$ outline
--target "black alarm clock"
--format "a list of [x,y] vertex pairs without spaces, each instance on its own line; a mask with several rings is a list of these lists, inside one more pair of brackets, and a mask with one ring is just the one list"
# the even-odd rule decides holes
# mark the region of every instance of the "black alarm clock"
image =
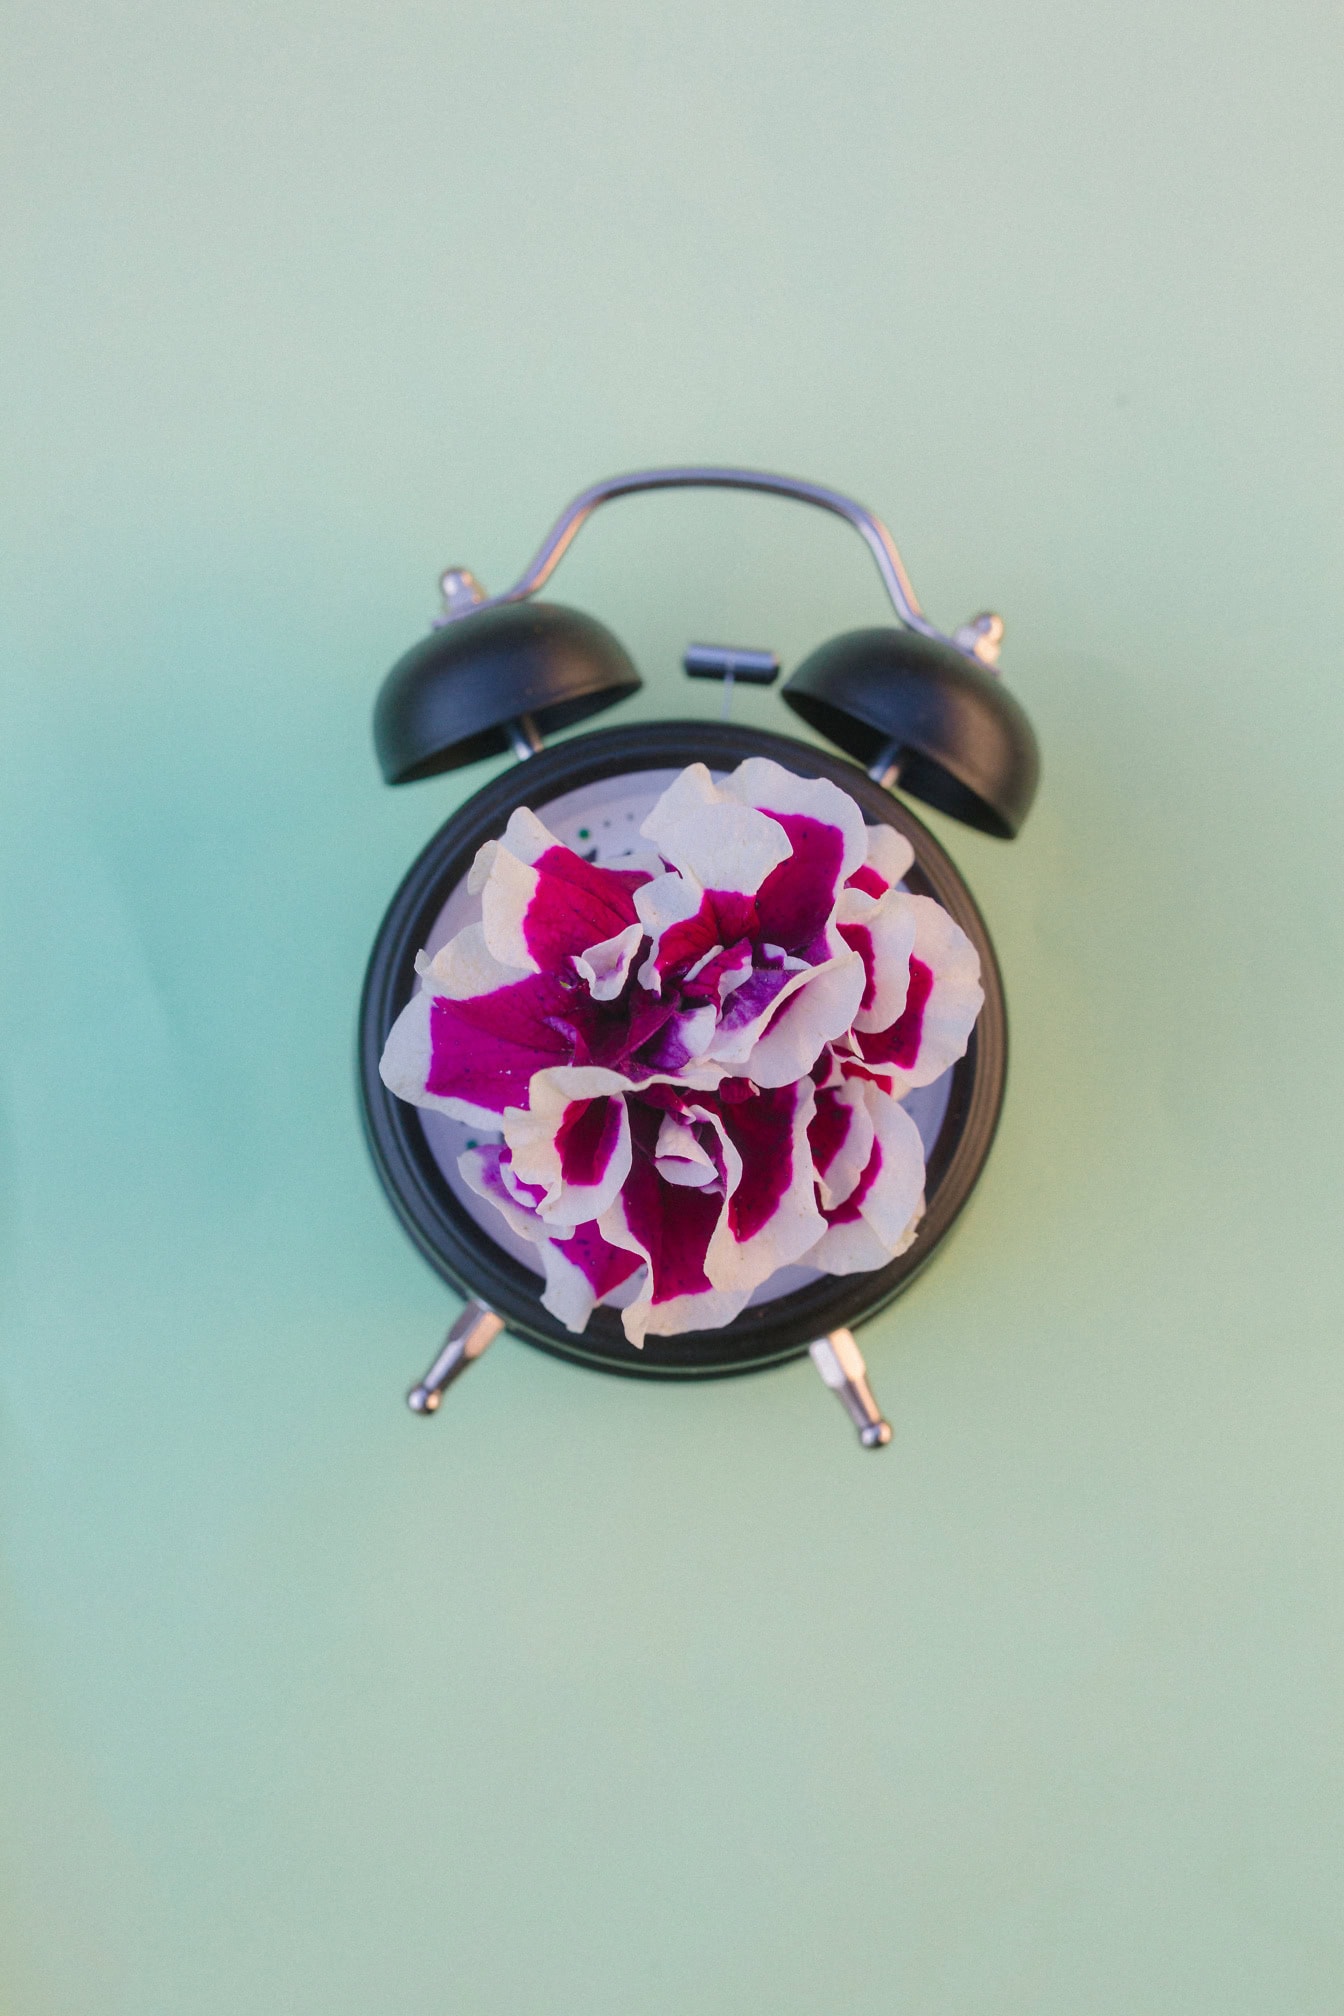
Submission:
[[[1040,762],[1031,723],[996,675],[1002,620],[982,614],[947,637],[924,617],[888,529],[854,500],[820,486],[763,472],[695,466],[637,472],[592,485],[566,508],[519,582],[490,598],[466,568],[443,574],[444,610],[431,632],[390,671],[376,700],[373,737],[385,781],[399,785],[511,751],[518,760],[465,803],[430,840],[397,890],[372,946],[359,1016],[359,1083],[365,1130],[376,1169],[393,1209],[422,1256],[467,1302],[433,1365],[407,1397],[414,1412],[434,1413],[447,1386],[501,1330],[590,1369],[660,1380],[718,1377],[768,1368],[808,1352],[871,1448],[890,1440],[852,1332],[905,1289],[946,1237],[985,1166],[1004,1097],[1008,1037],[1001,979],[988,931],[968,888],[945,850],[902,801],[899,790],[998,838],[1014,838],[1035,797]],[[628,1341],[617,1308],[599,1303],[578,1335],[543,1307],[538,1255],[462,1177],[458,1160],[476,1144],[469,1122],[395,1098],[378,1071],[389,1032],[419,985],[417,955],[437,952],[480,910],[467,883],[480,847],[500,837],[516,808],[529,807],[558,841],[599,866],[624,858],[662,792],[691,763],[720,778],[755,756],[805,779],[828,779],[857,803],[868,827],[893,827],[914,852],[902,887],[937,901],[973,944],[985,1001],[960,1061],[904,1101],[924,1142],[926,1207],[912,1243],[885,1267],[843,1276],[784,1266],[722,1327]],[[721,719],[664,721],[547,739],[628,698],[643,682],[617,637],[588,613],[535,599],[592,511],[616,497],[663,488],[738,488],[807,503],[844,518],[867,541],[899,622],[847,632],[814,649],[781,687],[785,703],[844,754]],[[773,652],[692,644],[683,661],[690,677],[723,681],[725,715],[734,682],[772,684],[781,669]]]

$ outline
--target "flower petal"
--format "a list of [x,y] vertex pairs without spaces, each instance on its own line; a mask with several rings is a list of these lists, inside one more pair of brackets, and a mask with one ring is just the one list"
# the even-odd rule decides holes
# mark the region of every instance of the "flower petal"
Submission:
[[534,1208],[530,1208],[525,1197],[521,1199],[510,1190],[503,1177],[508,1150],[498,1145],[487,1145],[464,1151],[458,1158],[458,1169],[469,1189],[494,1205],[515,1232],[528,1241],[540,1245],[548,1239],[547,1228]]
[[622,931],[596,945],[590,947],[574,961],[576,973],[587,983],[590,994],[596,1001],[611,1001],[619,996],[626,982],[631,964],[643,940],[643,927],[637,919]]
[[814,1090],[809,1078],[800,1082],[752,1092],[742,1100],[715,1100],[715,1109],[727,1140],[740,1162],[740,1173],[727,1198],[727,1207],[714,1231],[705,1258],[705,1273],[716,1288],[750,1293],[780,1267],[797,1260],[815,1244],[825,1226],[817,1208],[808,1130],[815,1113]]
[[[848,950],[842,956],[816,968],[789,976],[791,983],[740,1067],[741,1073],[765,1088],[787,1085],[809,1073],[826,1043],[843,1036],[852,1024],[865,987],[865,970],[861,957]],[[711,1047],[711,1056],[721,1056],[717,1046]],[[731,998],[733,1002],[748,990],[744,988]]]
[[535,974],[484,995],[457,1002],[439,994],[429,998],[430,1062],[423,1089],[442,1110],[457,1110],[460,1118],[502,1113],[507,1106],[525,1104],[531,1079],[540,1070],[570,1062],[575,1054],[573,1026],[565,1019],[573,1000],[551,975]]
[[883,1071],[896,1097],[933,1082],[963,1055],[984,999],[977,952],[964,933],[935,901],[897,891],[886,901],[912,911],[915,927],[908,992],[901,1014],[885,1030],[869,1031],[859,1026],[858,1041],[864,1060]]
[[735,989],[723,1007],[709,1053],[711,1057],[735,1071],[744,1065],[772,1016],[789,996],[811,978],[816,970],[796,961],[790,965],[780,960],[771,965],[758,967]]
[[866,1084],[862,1094],[874,1127],[873,1145],[860,1180],[837,1207],[823,1209],[827,1230],[806,1256],[808,1263],[834,1275],[861,1272],[884,1266],[912,1243],[924,1208],[924,1154],[918,1129],[910,1115],[893,1099],[872,1084]]
[[593,1067],[560,1067],[540,1071],[530,1080],[528,1108],[509,1107],[503,1115],[503,1131],[517,1177],[539,1188],[538,1212],[548,1228],[573,1227],[597,1218],[618,1192],[630,1169],[630,1129],[623,1095],[627,1082],[615,1072]]
[[489,1146],[463,1152],[457,1163],[464,1180],[473,1191],[490,1202],[520,1236],[536,1245],[547,1284],[541,1298],[543,1305],[573,1332],[582,1331],[596,1302],[630,1277],[641,1264],[638,1255],[608,1245],[595,1224],[585,1223],[552,1237],[544,1220],[509,1188],[508,1150]]
[[866,986],[853,1024],[858,1031],[878,1031],[890,1027],[904,1009],[910,974],[910,959],[915,940],[916,916],[903,892],[888,891],[876,899],[851,884],[842,892],[837,911],[837,929],[843,941],[863,959]]
[[753,964],[752,948],[748,940],[739,940],[736,944],[727,948],[716,946],[681,977],[682,994],[722,1003],[752,976]]
[[825,934],[841,886],[867,859],[867,832],[857,803],[827,779],[803,779],[767,759],[753,758],[743,763],[724,783],[724,792],[771,816],[791,842],[791,855],[771,872],[755,894],[761,937],[817,962],[839,948],[827,944]]
[[430,960],[424,952],[417,955],[415,967],[428,991],[455,999],[463,999],[489,992],[517,981],[525,970],[503,964],[489,950],[481,924],[472,924],[464,928]]
[[[642,870],[621,871],[597,867],[557,841],[527,807],[513,812],[503,837],[490,858],[481,890],[483,928],[488,947],[497,959],[527,971],[557,973],[592,948],[624,932],[636,919],[633,891],[649,879]],[[484,861],[483,849],[472,872],[476,878]]]
[[693,877],[704,890],[752,896],[776,865],[787,858],[792,847],[780,829],[765,817],[715,786],[703,762],[687,767],[660,798],[640,829],[673,867]]
[[937,1080],[964,1050],[983,998],[975,949],[939,905],[899,888],[913,851],[894,827],[865,827],[858,806],[838,787],[753,758],[717,786],[703,764],[691,765],[660,798],[643,831],[658,852],[637,868],[601,870],[560,844],[530,810],[515,812],[501,840],[480,849],[468,885],[482,896],[482,920],[417,967],[424,985],[390,1032],[381,1068],[394,1092],[480,1125],[503,1125],[504,1146],[470,1151],[459,1162],[465,1179],[540,1253],[545,1305],[577,1331],[598,1298],[627,1283],[623,1320],[630,1339],[727,1324],[776,1271],[804,1259],[837,1274],[881,1267],[912,1241],[923,1207],[924,1161],[918,1127],[898,1098]]
[[702,888],[694,879],[673,871],[652,879],[635,893],[636,914],[651,941],[651,949],[638,973],[640,984],[653,992],[660,992],[664,976],[675,968],[695,963],[717,945],[717,921]]
[[732,1320],[746,1304],[751,1290],[718,1290],[711,1284],[703,1266],[710,1239],[724,1209],[724,1199],[713,1191],[665,1183],[650,1160],[637,1165],[620,1196],[599,1222],[606,1238],[649,1263],[648,1276],[639,1297],[621,1312],[627,1337],[639,1347],[647,1334],[664,1335],[696,1328],[717,1328]]
[[595,1223],[584,1223],[562,1239],[547,1239],[542,1249],[547,1284],[541,1299],[544,1307],[574,1333],[583,1331],[596,1303],[636,1272],[642,1263],[637,1254],[611,1245],[604,1239]]
[[664,1116],[656,1142],[655,1161],[658,1172],[664,1181],[683,1187],[707,1188],[720,1182],[720,1165],[697,1136],[694,1125],[669,1113]]
[[746,1304],[750,1289],[724,1291],[713,1286],[705,1270],[705,1255],[727,1204],[719,1191],[667,1182],[658,1173],[655,1156],[663,1118],[657,1108],[634,1101],[631,1110],[634,1151],[631,1172],[618,1198],[601,1218],[599,1228],[606,1239],[648,1261],[648,1274],[638,1297],[621,1312],[627,1338],[639,1347],[647,1334],[671,1334],[693,1328],[716,1328],[730,1321]]
[[[715,1033],[717,1012],[713,1004],[708,1003],[673,1015],[642,1049],[639,1058],[640,1065],[660,1074],[683,1075],[694,1071],[694,1067],[703,1061]],[[716,1071],[711,1078],[722,1075]]]
[[853,1193],[868,1166],[875,1137],[874,1122],[861,1086],[841,1080],[835,1085],[818,1087],[815,1096],[815,1115],[809,1126],[809,1144],[822,1210],[834,1210]]
[[883,823],[867,828],[867,850],[865,862],[851,874],[847,885],[877,897],[899,884],[913,864],[914,850],[910,842],[889,825]]
[[[560,1018],[570,1004],[568,995],[550,975],[516,975],[498,967],[488,954],[475,959],[470,926],[459,940],[423,969],[424,984],[402,1011],[389,1034],[378,1069],[392,1093],[420,1107],[441,1111],[469,1124],[494,1126],[507,1105],[525,1103],[528,1084],[536,1071],[570,1061],[574,1053],[573,1033]],[[502,984],[459,998],[439,988],[472,984],[502,971],[509,975]]]

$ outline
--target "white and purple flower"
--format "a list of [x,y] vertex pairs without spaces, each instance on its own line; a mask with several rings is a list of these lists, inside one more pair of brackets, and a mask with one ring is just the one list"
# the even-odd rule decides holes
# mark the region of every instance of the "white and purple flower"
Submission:
[[645,820],[643,865],[611,869],[589,863],[556,840],[529,809],[515,811],[501,839],[480,849],[468,887],[481,898],[481,919],[417,966],[423,983],[390,1032],[380,1069],[395,1094],[503,1137],[461,1156],[462,1177],[540,1251],[545,1306],[572,1330],[582,1330],[596,1302],[624,1287],[629,1339],[728,1324],[778,1268],[800,1262],[837,1275],[879,1268],[911,1243],[923,1210],[924,1158],[919,1132],[900,1099],[934,1080],[962,1055],[983,1000],[976,951],[940,905],[901,888],[913,851],[891,827],[866,828],[859,807],[838,787],[753,758],[717,784],[702,763],[683,770]]

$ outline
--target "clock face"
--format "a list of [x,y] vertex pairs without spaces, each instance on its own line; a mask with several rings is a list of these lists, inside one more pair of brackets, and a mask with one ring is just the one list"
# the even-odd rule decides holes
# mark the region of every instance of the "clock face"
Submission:
[[[854,1326],[898,1294],[934,1251],[973,1188],[989,1149],[1002,1100],[1006,1046],[1002,991],[993,951],[976,907],[946,853],[902,804],[849,763],[792,739],[722,723],[678,722],[604,731],[571,739],[521,763],[476,794],[431,840],[395,897],[374,944],[361,1011],[361,1079],[366,1127],[376,1166],[394,1208],[424,1255],[460,1292],[481,1298],[516,1333],[560,1355],[605,1370],[664,1377],[720,1375],[781,1362],[835,1328]],[[902,1101],[922,1134],[927,1168],[927,1210],[913,1245],[885,1269],[838,1277],[804,1266],[781,1268],[759,1288],[746,1309],[725,1328],[648,1338],[639,1350],[623,1334],[618,1307],[637,1292],[632,1282],[595,1310],[583,1334],[575,1336],[542,1308],[537,1252],[462,1180],[457,1165],[463,1150],[501,1138],[394,1098],[376,1068],[392,1022],[418,986],[414,960],[421,948],[433,953],[480,915],[480,898],[469,893],[466,880],[479,845],[500,835],[513,809],[528,804],[561,842],[600,865],[617,867],[640,843],[639,827],[667,785],[689,763],[702,760],[720,778],[749,756],[763,756],[801,775],[829,778],[858,802],[869,824],[888,823],[910,840],[916,859],[904,885],[941,903],[971,939],[980,957],[986,1000],[965,1056],[938,1080]]]

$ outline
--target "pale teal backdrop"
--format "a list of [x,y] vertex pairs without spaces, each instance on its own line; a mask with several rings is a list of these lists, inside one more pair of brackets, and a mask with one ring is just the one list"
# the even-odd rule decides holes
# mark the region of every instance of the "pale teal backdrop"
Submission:
[[[4,25],[3,794],[0,804],[0,1191],[4,1330],[1,2003],[7,2016],[739,2016],[1335,2015],[1344,2005],[1344,1375],[1340,1068],[1344,578],[1344,24],[1309,0],[615,5],[16,3]],[[352,1026],[366,948],[402,869],[484,771],[389,793],[374,771],[368,713],[382,671],[425,627],[445,562],[504,585],[571,492],[613,469],[672,459],[741,460],[850,488],[890,521],[935,620],[1006,612],[1005,673],[1039,726],[1046,783],[1014,847],[934,822],[978,893],[1005,964],[1015,1045],[1005,1122],[983,1186],[945,1255],[863,1340],[895,1441],[867,1457],[809,1366],[684,1392],[598,1378],[503,1341],[428,1425],[401,1402],[455,1306],[395,1227],[365,1159],[351,1091]],[[629,718],[695,711],[677,660],[693,635],[803,650],[884,608],[867,556],[844,530],[780,504],[686,498],[635,502],[593,525],[557,585],[628,639],[648,682]],[[747,698],[745,716],[786,726],[778,700]]]

